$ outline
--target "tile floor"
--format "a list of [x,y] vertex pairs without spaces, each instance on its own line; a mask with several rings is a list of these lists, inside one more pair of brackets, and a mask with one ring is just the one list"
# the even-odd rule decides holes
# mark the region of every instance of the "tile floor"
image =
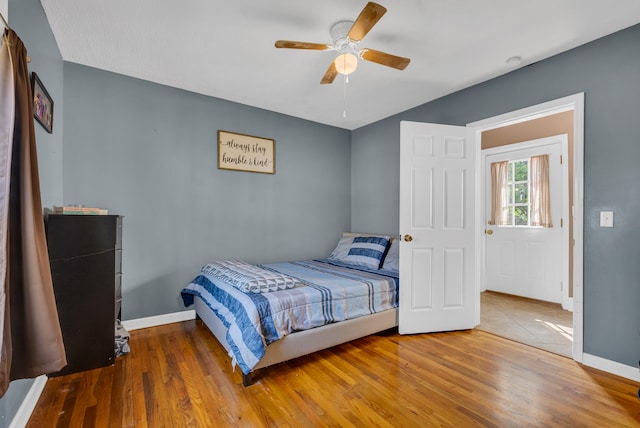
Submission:
[[572,357],[573,313],[562,309],[561,304],[539,301],[490,291],[481,292],[481,323],[477,328],[481,330],[538,348],[568,357]]

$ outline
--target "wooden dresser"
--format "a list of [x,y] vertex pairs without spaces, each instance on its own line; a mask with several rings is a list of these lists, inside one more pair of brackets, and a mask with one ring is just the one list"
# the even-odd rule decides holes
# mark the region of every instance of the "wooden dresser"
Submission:
[[121,301],[122,220],[122,216],[113,215],[73,215],[49,214],[46,224],[46,230],[54,290],[68,364],[64,369],[49,376],[56,376],[112,365],[115,359],[114,341],[115,333],[115,320],[119,317]]

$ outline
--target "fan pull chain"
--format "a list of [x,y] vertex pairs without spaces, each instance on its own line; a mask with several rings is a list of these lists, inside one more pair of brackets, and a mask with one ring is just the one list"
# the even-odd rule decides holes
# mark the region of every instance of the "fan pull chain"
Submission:
[[345,74],[344,76],[343,95],[343,118],[346,118],[347,112],[347,107],[346,90],[346,86],[348,82],[348,75]]

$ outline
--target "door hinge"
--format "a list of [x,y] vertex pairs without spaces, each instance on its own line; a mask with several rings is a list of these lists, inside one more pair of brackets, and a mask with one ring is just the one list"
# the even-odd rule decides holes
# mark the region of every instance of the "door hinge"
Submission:
[[560,221],[560,226],[562,229],[563,225],[563,218],[561,218]]
[[563,157],[564,156],[560,155],[560,164],[563,164]]

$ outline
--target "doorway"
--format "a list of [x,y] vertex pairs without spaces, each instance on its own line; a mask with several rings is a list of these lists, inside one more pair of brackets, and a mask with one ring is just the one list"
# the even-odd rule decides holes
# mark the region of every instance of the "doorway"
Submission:
[[[569,218],[567,151],[569,137],[565,134],[505,145],[481,151],[486,172],[501,166],[506,168],[504,188],[492,188],[491,172],[486,174],[484,186],[485,211],[485,252],[486,264],[484,286],[481,295],[481,321],[478,329],[568,357],[572,356],[573,325],[571,312],[562,308],[561,302],[568,297],[568,225],[564,228],[564,220]],[[541,161],[535,159],[545,159],[548,182],[549,207],[543,227],[540,221],[541,211],[534,208],[535,195],[541,195],[535,172],[540,170],[533,165]],[[507,197],[500,201],[506,218],[502,218],[502,224],[492,224],[491,217],[492,200],[496,193]]]
[[[482,147],[486,148],[484,135],[499,134],[507,135],[514,130],[537,121],[547,119],[555,115],[566,113],[571,114],[570,129],[562,131],[548,130],[543,132],[552,132],[542,136],[569,133],[571,142],[567,159],[570,163],[568,192],[570,205],[567,225],[570,235],[565,249],[568,254],[568,263],[564,263],[568,270],[567,293],[563,293],[562,307],[573,311],[573,340],[571,356],[578,362],[582,362],[583,354],[582,272],[583,260],[583,245],[582,241],[583,219],[583,167],[584,141],[583,137],[584,109],[584,94],[578,94],[491,118],[467,125],[475,129],[478,141],[482,141]],[[481,253],[477,260],[480,279],[477,292],[479,297],[486,286],[486,272],[487,260],[484,250],[486,239],[485,231],[484,200],[477,216],[478,222],[476,229]],[[479,181],[483,183],[486,172],[479,155],[478,159]],[[477,323],[480,324],[482,304],[478,298]],[[530,139],[510,135],[511,141],[504,144]]]

